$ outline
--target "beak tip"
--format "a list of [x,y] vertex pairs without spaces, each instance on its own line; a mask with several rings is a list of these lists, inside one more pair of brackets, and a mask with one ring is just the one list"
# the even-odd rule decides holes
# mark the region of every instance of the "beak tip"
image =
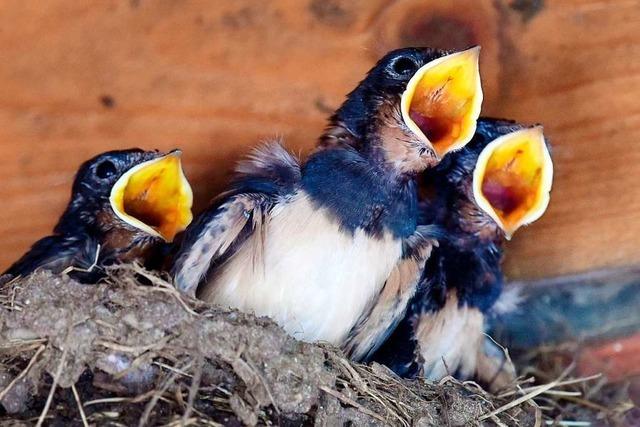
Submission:
[[481,50],[481,46],[479,45],[475,45],[466,50],[462,52],[467,54],[472,57],[477,61],[479,61],[479,58]]
[[544,135],[544,129],[542,125],[540,124],[538,124],[534,126],[530,129],[537,135],[543,137]]

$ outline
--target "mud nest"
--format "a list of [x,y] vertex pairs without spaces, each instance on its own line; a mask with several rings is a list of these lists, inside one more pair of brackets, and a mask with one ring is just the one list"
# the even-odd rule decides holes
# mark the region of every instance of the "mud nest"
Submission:
[[[534,399],[541,396],[558,397],[548,391],[572,392],[583,380],[567,379],[568,371],[549,383],[535,386],[524,382],[495,397],[472,382],[461,383],[449,377],[437,384],[421,380],[401,380],[383,366],[353,364],[334,346],[303,343],[292,338],[270,320],[218,308],[180,295],[167,281],[134,265],[111,270],[106,283],[92,286],[78,284],[67,276],[42,272],[0,286],[0,425],[95,425],[381,425],[454,426],[473,425],[542,426],[554,417],[544,412]],[[605,419],[599,409],[579,415]]]

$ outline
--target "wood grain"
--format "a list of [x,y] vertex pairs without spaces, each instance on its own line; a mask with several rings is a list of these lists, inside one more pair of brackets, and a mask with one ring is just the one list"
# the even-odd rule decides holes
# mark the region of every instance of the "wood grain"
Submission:
[[194,1],[146,0],[83,2],[68,0],[5,0],[0,3],[0,132],[1,158],[0,267],[4,267],[51,228],[66,203],[73,172],[84,159],[103,150],[136,146],[164,149],[183,147],[187,172],[195,187],[198,207],[223,186],[233,161],[259,140],[281,134],[291,149],[305,153],[314,145],[328,115],[382,53],[392,48],[410,44],[455,47],[481,43],[485,114],[542,123],[553,143],[557,171],[552,203],[544,219],[517,235],[509,246],[508,270],[511,277],[540,277],[597,268],[634,264],[639,261],[640,207],[640,61],[640,1],[557,0],[552,2],[383,0],[278,0]]

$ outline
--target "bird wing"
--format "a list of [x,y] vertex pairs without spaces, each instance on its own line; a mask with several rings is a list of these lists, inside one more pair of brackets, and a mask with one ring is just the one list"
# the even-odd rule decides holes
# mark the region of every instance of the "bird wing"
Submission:
[[342,347],[345,352],[352,360],[359,361],[368,360],[371,356],[393,331],[403,316],[410,300],[414,296],[421,278],[425,263],[429,256],[432,248],[436,243],[434,239],[438,234],[437,228],[430,226],[419,226],[415,234],[405,241],[404,256],[393,269],[377,298],[366,313],[362,316],[351,331]]
[[258,231],[271,208],[280,200],[289,196],[297,189],[301,175],[299,162],[281,146],[279,140],[262,145],[254,150],[247,160],[240,162],[236,168],[237,175],[229,191],[218,197],[212,206],[208,209],[188,227],[176,255],[172,271],[176,287],[183,292],[194,296],[198,287],[217,267],[234,254],[237,249],[253,234]]
[[74,238],[58,235],[52,235],[44,238],[36,242],[28,252],[17,261],[4,273],[14,277],[21,276],[23,277],[37,270],[49,270],[55,273],[61,273],[66,270],[78,273],[84,272],[86,274],[77,274],[75,278],[84,282],[92,282],[98,279],[89,273],[99,254],[99,245],[96,240],[86,235],[79,238]]
[[187,234],[181,243],[181,248],[176,257],[172,271],[176,287],[181,291],[193,296],[198,286],[208,275],[214,267],[230,257],[240,245],[250,237],[262,223],[265,213],[270,209],[273,199],[267,195],[258,193],[236,194],[214,209],[203,214]]

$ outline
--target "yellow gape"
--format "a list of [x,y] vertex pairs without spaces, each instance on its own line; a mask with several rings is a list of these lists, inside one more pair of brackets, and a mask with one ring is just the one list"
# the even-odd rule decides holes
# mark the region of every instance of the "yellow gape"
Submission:
[[125,173],[113,186],[110,197],[111,206],[118,217],[127,223],[144,231],[170,242],[174,239],[175,235],[186,228],[192,219],[191,207],[193,198],[191,188],[183,173],[179,151],[174,151],[162,157],[148,161],[136,166]]
[[509,239],[520,226],[531,223],[540,217],[545,211],[549,202],[549,193],[551,189],[553,176],[553,165],[544,138],[541,126],[514,132],[500,137],[493,141],[483,150],[478,159],[474,173],[474,181],[473,186],[476,203],[494,219],[503,230]]
[[401,109],[404,123],[420,138],[431,143],[440,159],[449,152],[460,148],[467,144],[474,135],[483,97],[479,72],[479,46],[468,50],[442,57],[430,62],[419,69],[409,82],[401,100]]

